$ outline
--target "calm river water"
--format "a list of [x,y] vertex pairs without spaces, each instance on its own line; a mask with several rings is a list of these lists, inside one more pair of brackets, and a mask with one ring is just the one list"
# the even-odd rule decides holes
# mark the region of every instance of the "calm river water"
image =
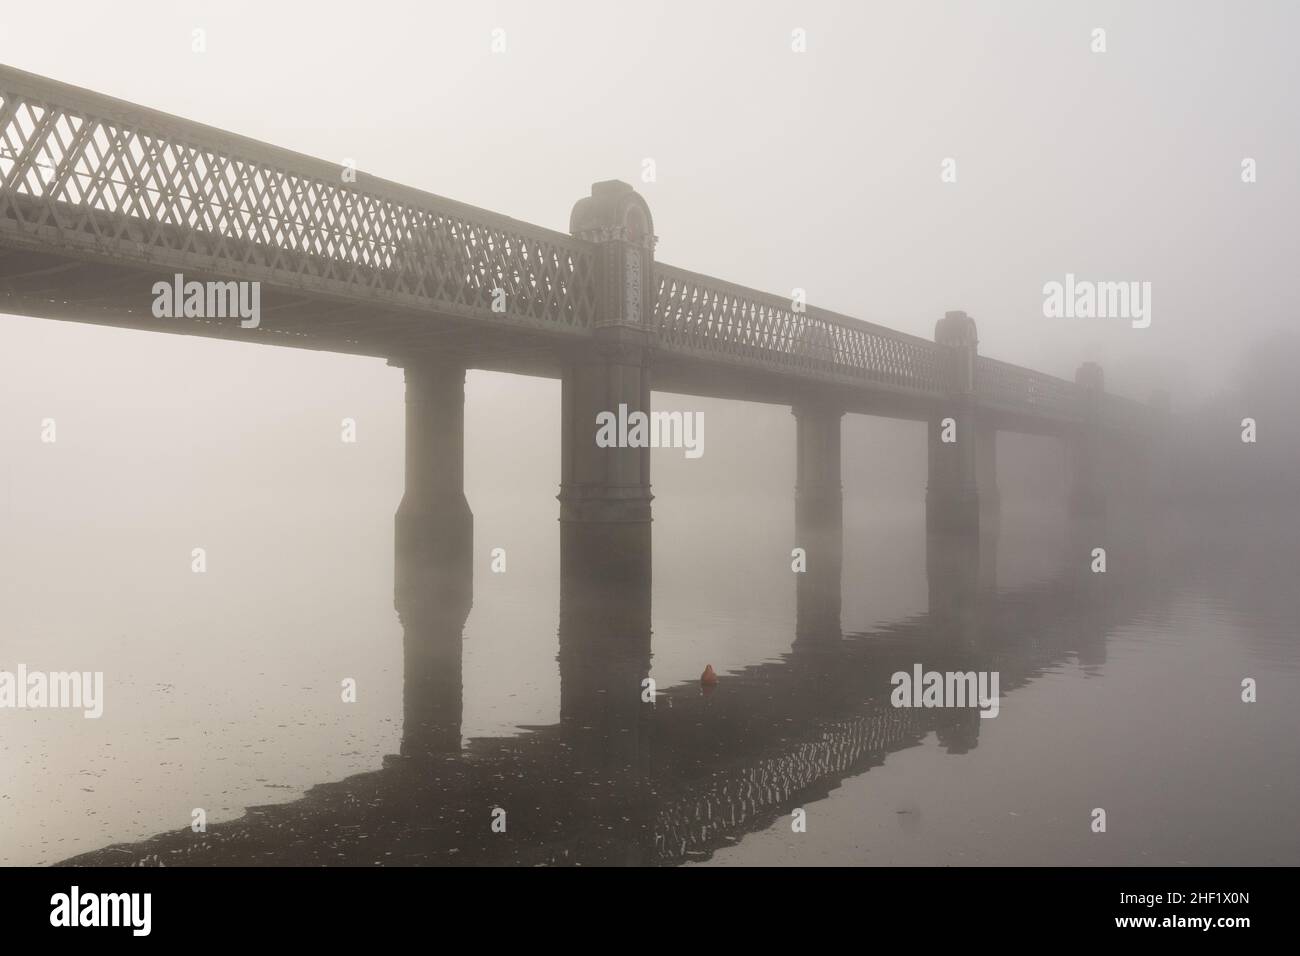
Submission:
[[[1149,526],[1085,532],[1082,539],[1056,507],[1007,508],[996,540],[974,555],[935,549],[927,556],[920,503],[886,509],[849,498],[839,628],[823,609],[798,601],[790,567],[790,500],[731,500],[702,522],[696,509],[658,505],[649,607],[621,596],[561,592],[554,509],[480,508],[477,524],[476,594],[461,633],[460,613],[444,606],[393,610],[391,523],[340,541],[327,526],[238,528],[244,559],[221,562],[221,528],[212,528],[208,574],[113,561],[107,538],[125,535],[132,555],[175,545],[164,528],[46,530],[48,549],[9,559],[1,666],[104,671],[105,713],[91,721],[74,711],[11,711],[0,713],[0,863],[1292,864],[1300,860],[1300,648],[1295,521],[1164,519]],[[1001,709],[994,720],[970,710],[890,707],[891,673],[925,669],[998,671]],[[1090,573],[1088,534],[1108,534],[1109,570]],[[17,534],[52,524],[10,510]],[[490,549],[508,542],[507,571],[493,574]],[[655,703],[643,703],[640,680],[647,674],[657,683]],[[1258,702],[1241,701],[1241,681],[1252,677]],[[715,688],[698,682],[706,664],[721,677]],[[1093,832],[1094,809],[1106,810],[1106,833]],[[196,809],[206,813],[208,832],[190,829]],[[355,704],[339,690],[349,678],[357,688]]]

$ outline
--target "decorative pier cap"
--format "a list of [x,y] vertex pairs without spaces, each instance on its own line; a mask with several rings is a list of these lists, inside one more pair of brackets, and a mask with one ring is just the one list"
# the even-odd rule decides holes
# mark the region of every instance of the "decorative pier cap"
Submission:
[[1076,384],[1086,391],[1100,393],[1104,391],[1104,374],[1100,365],[1095,362],[1085,362],[1078,367],[1075,378]]
[[978,340],[976,325],[973,319],[963,311],[948,311],[943,318],[937,321],[935,328],[935,343],[942,347],[939,362],[942,376],[950,393],[973,395],[975,388],[975,368]]
[[1094,428],[1099,426],[1107,412],[1104,391],[1104,375],[1101,366],[1095,362],[1083,362],[1077,370],[1075,377],[1076,387],[1079,392],[1078,402],[1083,414],[1083,418]]
[[978,343],[977,329],[974,320],[963,311],[948,311],[943,318],[936,322],[934,339],[937,344],[975,349]]
[[652,310],[644,307],[644,291],[649,287],[653,271],[653,251],[656,240],[653,229],[653,220],[647,203],[629,184],[616,180],[593,183],[591,195],[578,201],[571,214],[570,231],[573,237],[598,245],[598,307],[595,326],[619,325],[645,328]]
[[571,214],[570,231],[574,237],[591,242],[607,242],[613,240],[630,242],[651,250],[656,239],[653,233],[653,221],[647,202],[628,184],[617,179],[593,183],[591,195],[576,202]]

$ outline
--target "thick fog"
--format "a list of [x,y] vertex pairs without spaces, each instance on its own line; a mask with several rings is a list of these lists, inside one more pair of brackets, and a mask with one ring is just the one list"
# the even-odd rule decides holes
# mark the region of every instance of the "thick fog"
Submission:
[[[1232,500],[1294,493],[1298,471],[1296,273],[1300,200],[1300,7],[1290,3],[1168,2],[1123,3],[535,2],[289,3],[65,0],[56,4],[6,2],[0,14],[0,62],[561,231],[594,181],[624,179],[648,200],[662,262],[854,316],[930,339],[946,310],[966,310],[978,324],[980,353],[1071,379],[1083,361],[1101,364],[1108,390],[1143,401],[1164,390],[1173,408],[1162,493]],[[97,828],[110,817],[113,839],[177,825],[150,781],[200,773],[155,758],[199,728],[233,763],[203,767],[230,814],[267,796],[254,785],[303,787],[365,768],[395,747],[401,700],[401,630],[392,611],[393,513],[403,493],[403,371],[375,359],[0,314],[0,660],[120,670],[113,688],[129,733],[96,797],[77,796],[102,748],[73,722],[0,748],[0,780],[18,780],[15,755],[70,782],[56,807],[36,783],[18,793],[6,835],[17,860],[50,860],[109,841]],[[699,460],[672,449],[654,451],[655,675],[665,684],[778,656],[790,647],[795,424],[789,408],[655,393],[655,408],[704,411],[707,449]],[[466,493],[474,513],[478,589],[465,643],[465,736],[555,722],[561,385],[555,380],[471,370],[466,387]],[[848,415],[843,428],[846,582],[844,630],[924,612],[926,440],[923,424]],[[997,454],[1004,511],[1044,502],[1059,519],[1068,479],[1059,440],[1004,433]],[[1044,285],[1068,280],[1149,283],[1149,320],[1047,317]],[[330,707],[339,673],[362,680],[366,723],[344,724]],[[1043,572],[1032,548],[1004,546],[999,583],[1019,584]],[[1011,753],[1010,767],[1110,766],[1064,759],[1054,738],[1035,763]],[[1072,735],[1080,722],[1049,697],[1036,723]],[[509,549],[509,577],[483,572],[488,548]],[[285,718],[246,672],[281,683]],[[74,799],[94,807],[119,800],[99,821],[70,812]],[[299,711],[353,737],[300,730]],[[1275,740],[1291,741],[1294,710],[1281,709]],[[207,549],[208,575],[190,573],[193,547]],[[1232,649],[1213,621],[1203,646]],[[357,443],[340,442],[341,420],[356,421]],[[1241,441],[1245,418],[1258,424],[1258,442]],[[58,442],[40,440],[52,419]]]

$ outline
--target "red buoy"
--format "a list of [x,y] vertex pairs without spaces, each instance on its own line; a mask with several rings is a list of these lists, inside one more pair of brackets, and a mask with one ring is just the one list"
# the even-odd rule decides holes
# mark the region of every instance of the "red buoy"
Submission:
[[712,686],[718,684],[718,679],[711,664],[707,665],[700,679],[701,683],[708,686]]

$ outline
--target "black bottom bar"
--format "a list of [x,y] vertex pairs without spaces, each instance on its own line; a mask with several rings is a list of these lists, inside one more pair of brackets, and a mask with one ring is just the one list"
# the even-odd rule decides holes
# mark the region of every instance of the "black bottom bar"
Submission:
[[[352,937],[372,941],[421,933],[442,922],[445,934],[475,932],[499,946],[504,929],[553,940],[614,923],[623,923],[630,938],[659,938],[678,933],[728,940],[769,933],[781,925],[823,932],[837,925],[859,932],[904,932],[927,944],[948,938],[985,943],[1023,931],[1053,932],[1054,939],[1106,935],[1185,940],[1194,936],[1230,943],[1239,933],[1286,926],[1282,911],[1295,875],[1291,869],[1022,869],[1018,868],[811,870],[797,872],[753,869],[687,873],[645,872],[610,874],[523,871],[228,868],[224,869],[0,869],[6,943],[35,938],[52,941],[76,932],[79,942],[167,941],[336,943]],[[71,926],[75,886],[77,923],[115,921],[118,926]]]

